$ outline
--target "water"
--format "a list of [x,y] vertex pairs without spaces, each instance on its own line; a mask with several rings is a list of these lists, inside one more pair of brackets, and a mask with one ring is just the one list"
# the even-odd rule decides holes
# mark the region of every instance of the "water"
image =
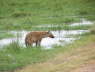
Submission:
[[[75,40],[81,39],[80,38],[80,36],[74,37],[71,35],[80,35],[84,33],[89,32],[89,30],[71,30],[67,31],[65,30],[61,30],[59,31],[51,31],[52,33],[55,37],[56,38],[43,38],[41,44],[41,46],[47,49],[52,48],[52,46],[53,46],[57,45],[55,46],[62,45],[63,46],[67,44],[71,43]],[[11,32],[8,32],[12,34],[16,36],[12,38],[5,38],[0,40],[0,48],[3,48],[5,46],[10,44],[10,43],[18,41],[20,46],[26,47],[25,44],[25,37],[28,32],[29,34],[29,31],[23,31],[25,30],[21,31],[9,31]],[[81,19],[81,22],[70,24],[68,25],[71,26],[76,26],[85,25],[89,25],[93,24],[93,22],[85,20],[86,19]],[[58,25],[51,25],[53,26],[49,25],[41,25],[39,26],[39,25],[35,27],[58,27]]]
[[[83,25],[81,26],[86,25],[84,26],[88,25],[92,25],[94,23],[83,18],[82,19],[81,17],[80,22],[76,22],[76,23],[69,24],[70,27],[74,26],[78,26]],[[59,24],[55,25],[57,24],[44,24],[35,26],[33,27],[37,28],[43,28],[41,27],[48,28],[55,27],[59,27]]]
[[87,20],[83,18],[82,17],[81,21],[76,23],[70,24],[70,26],[78,26],[83,25],[81,26],[86,25],[84,26],[88,25],[92,25],[94,23],[92,22]]
[[[48,38],[50,37],[44,38],[42,39],[41,46],[47,49],[52,48],[52,46],[56,45],[56,46],[60,45],[64,46],[63,45],[71,43],[75,40],[79,39],[80,37],[75,38],[73,37],[68,37],[68,34],[70,36],[71,35],[75,35],[82,34],[86,32],[90,32],[87,30],[71,30],[69,31],[63,30],[59,31],[51,31],[52,33],[55,37],[56,38]],[[10,38],[2,39],[0,41],[0,46],[1,48],[6,45],[9,45],[10,43],[18,41],[19,45],[25,47],[26,47],[25,44],[25,37],[28,32],[29,34],[29,31],[10,31],[10,33],[15,35],[15,37],[14,38]],[[33,44],[33,46],[34,46],[34,45]]]

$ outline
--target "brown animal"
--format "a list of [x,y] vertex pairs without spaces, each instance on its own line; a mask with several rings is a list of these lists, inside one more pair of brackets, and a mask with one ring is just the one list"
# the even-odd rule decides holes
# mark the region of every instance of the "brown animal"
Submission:
[[48,32],[44,31],[34,31],[36,32],[31,32],[26,35],[25,42],[26,46],[32,46],[33,43],[36,43],[36,46],[40,46],[40,45],[42,38],[48,37],[53,38],[54,38],[53,34],[51,32],[47,31]]

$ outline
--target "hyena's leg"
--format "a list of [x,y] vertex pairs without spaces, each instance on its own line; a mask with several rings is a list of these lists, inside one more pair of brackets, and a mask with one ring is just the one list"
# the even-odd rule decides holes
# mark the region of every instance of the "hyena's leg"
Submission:
[[29,44],[25,42],[26,48],[28,45]]
[[31,44],[27,43],[26,46],[27,47],[31,46]]
[[38,41],[36,41],[36,48],[38,45]]
[[32,47],[32,42],[26,42],[26,47]]
[[38,46],[41,46],[41,40],[38,41]]
[[28,45],[27,38],[25,38],[25,44],[27,48]]
[[40,46],[40,40],[39,40],[37,41],[36,42],[36,47]]

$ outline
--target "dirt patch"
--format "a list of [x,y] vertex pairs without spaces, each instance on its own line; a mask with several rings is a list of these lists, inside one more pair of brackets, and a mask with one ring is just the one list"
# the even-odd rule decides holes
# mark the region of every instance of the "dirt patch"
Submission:
[[[54,58],[53,59],[46,62],[40,63],[39,63],[32,65],[27,66],[20,70],[16,70],[15,72],[93,72],[94,71],[95,72],[95,62],[94,64],[95,61],[94,60],[95,60],[95,43],[90,43],[92,44],[86,45],[84,46],[79,48],[73,49],[68,53],[63,53],[59,54]],[[92,60],[94,61],[93,63],[91,61],[90,65],[88,64],[87,63],[91,60]],[[80,71],[82,70],[89,70],[87,71]]]
[[86,64],[84,64],[79,68],[76,69],[70,72],[95,72],[95,59],[94,61],[90,61]]

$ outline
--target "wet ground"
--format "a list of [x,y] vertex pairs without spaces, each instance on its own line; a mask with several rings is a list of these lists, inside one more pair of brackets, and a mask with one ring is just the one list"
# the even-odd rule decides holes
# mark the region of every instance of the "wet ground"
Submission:
[[[81,21],[79,22],[68,24],[70,27],[73,26],[79,26],[82,25],[80,26],[88,25],[92,25],[94,23],[92,22],[87,20],[83,18],[79,20]],[[57,24],[58,25],[54,24],[41,24],[43,25],[38,25],[33,27],[40,28],[45,27],[45,28],[58,27],[60,26]]]
[[[61,30],[59,31],[52,31],[51,30],[52,34],[56,37],[52,39],[53,38],[43,38],[42,43],[41,41],[41,46],[47,49],[49,48],[53,48],[51,47],[54,46],[63,45],[61,46],[74,42],[72,41],[80,39],[80,35],[84,33],[89,32],[89,30],[67,30],[69,31],[65,30]],[[23,30],[24,31],[7,31],[10,33],[14,35],[15,35],[15,37],[9,38],[4,38],[0,40],[0,48],[4,47],[4,46],[8,45],[13,42],[18,41],[18,42],[20,45],[21,46],[26,47],[25,44],[25,38],[26,34],[30,32],[31,31],[27,31]],[[72,26],[85,25],[89,25],[93,24],[93,23],[84,19],[82,19],[81,22],[71,24],[68,26]],[[40,26],[36,26],[38,27],[42,27],[41,24]],[[46,26],[49,27],[51,26]]]
[[[75,37],[69,35],[78,35],[82,34],[86,32],[90,32],[87,30],[72,30],[68,31],[62,30],[60,31],[51,31],[52,33],[55,37],[56,38],[52,38],[46,37],[48,38],[43,38],[42,43],[41,41],[41,46],[46,48],[50,48],[55,45],[64,45],[70,43],[71,43],[75,40],[79,39],[80,37],[81,36]],[[15,37],[14,38],[10,38],[2,39],[0,41],[0,47],[2,47],[6,45],[8,45],[13,42],[18,41],[21,46],[25,47],[25,37],[28,32],[29,34],[29,31],[11,31],[9,32],[15,35]],[[69,38],[69,36],[70,36],[70,37]]]

